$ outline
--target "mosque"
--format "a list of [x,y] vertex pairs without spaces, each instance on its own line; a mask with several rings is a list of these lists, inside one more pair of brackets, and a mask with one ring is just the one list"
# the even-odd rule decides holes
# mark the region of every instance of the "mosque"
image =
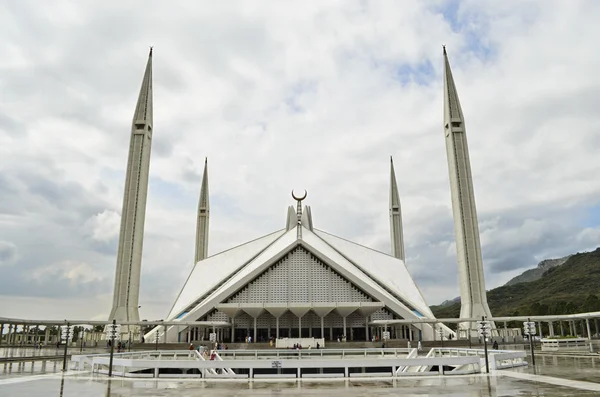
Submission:
[[[418,340],[433,340],[441,334],[446,338],[456,337],[456,333],[445,326],[435,325],[435,318],[421,292],[406,268],[405,260],[400,201],[393,163],[390,163],[390,197],[389,206],[391,255],[357,244],[314,227],[311,207],[303,204],[308,192],[298,195],[291,191],[296,206],[289,206],[281,229],[211,256],[207,256],[210,218],[208,167],[205,161],[197,215],[195,265],[165,319],[170,322],[181,322],[181,326],[155,327],[143,337],[152,342],[160,331],[167,342],[188,342],[209,339],[209,334],[214,333],[218,341],[233,342],[243,341],[249,336],[255,341],[288,337],[311,337],[332,340],[364,341],[379,338]],[[133,119],[118,251],[113,306],[110,317],[118,322],[139,322],[138,304],[145,212],[151,147],[153,131],[152,54],[151,49]],[[446,52],[444,47],[444,130],[448,159],[462,305],[461,318],[477,318],[490,315],[485,293],[479,234],[463,116]],[[382,320],[433,320],[432,321],[381,327]]]

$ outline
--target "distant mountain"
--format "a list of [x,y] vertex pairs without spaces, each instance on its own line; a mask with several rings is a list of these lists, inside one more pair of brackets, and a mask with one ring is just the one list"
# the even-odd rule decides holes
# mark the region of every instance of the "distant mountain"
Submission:
[[450,300],[446,300],[444,301],[439,305],[437,306],[449,306],[458,303],[462,302],[460,297],[456,297],[456,298]]
[[[523,282],[529,282],[537,280],[542,277],[543,273],[547,270],[551,268],[559,266],[565,263],[567,259],[573,255],[569,255],[562,258],[554,259],[547,259],[542,261],[538,264],[536,268],[526,270],[526,271],[519,275],[508,281],[505,285],[512,285],[517,284]],[[443,307],[444,306],[449,306],[460,302],[460,296],[450,300],[446,300],[437,306]]]
[[[571,256],[562,264],[554,266],[546,265],[546,269],[540,278],[534,281],[505,285],[488,291],[487,296],[491,311],[494,316],[564,314],[594,311],[600,311],[600,247],[592,252],[578,253]],[[446,306],[439,305],[430,307],[437,318],[455,318],[459,316],[460,310],[460,301]]]
[[541,278],[544,273],[545,272],[550,269],[562,265],[573,255],[569,255],[562,258],[554,259],[547,259],[542,261],[538,264],[536,268],[531,269],[527,270],[520,275],[515,277],[507,282],[505,285],[507,286],[516,284],[524,282],[528,282],[535,281]]

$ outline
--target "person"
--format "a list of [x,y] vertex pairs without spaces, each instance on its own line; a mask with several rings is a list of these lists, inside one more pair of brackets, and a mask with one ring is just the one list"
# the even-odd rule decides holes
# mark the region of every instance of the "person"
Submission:
[[252,336],[248,336],[248,343],[252,343]]
[[320,349],[320,345],[319,342],[317,342],[316,347],[316,349]]
[[190,342],[189,349],[190,350],[194,350],[194,345],[191,343]]
[[214,350],[211,352],[210,359],[212,361],[214,361],[216,357],[216,353]]
[[417,348],[419,352],[422,351],[422,346],[421,341],[418,341],[418,343]]
[[493,345],[493,349],[496,350],[498,350],[498,342],[496,341],[494,341]]
[[411,349],[411,343],[409,340],[407,343],[407,348],[410,349]]

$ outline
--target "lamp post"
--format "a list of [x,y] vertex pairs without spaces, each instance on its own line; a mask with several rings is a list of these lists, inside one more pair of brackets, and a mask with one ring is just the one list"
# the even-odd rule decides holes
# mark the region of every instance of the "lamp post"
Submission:
[[491,333],[491,326],[489,322],[485,320],[485,316],[482,316],[482,320],[478,322],[478,332],[479,336],[483,338],[484,344],[484,351],[486,367],[486,373],[490,374],[489,373],[489,364],[487,346],[487,336],[492,334]]
[[65,319],[66,326],[64,330],[64,334],[65,344],[63,359],[63,365],[62,372],[66,371],[67,352],[69,339],[70,335],[70,324]]
[[531,353],[532,357],[532,363],[535,367],[534,345],[533,342],[533,337],[536,333],[536,331],[535,322],[531,322],[529,317],[527,322],[523,322],[524,330],[524,334],[527,334],[529,338],[530,348]]
[[110,323],[106,328],[110,343],[111,350],[110,351],[109,368],[109,372],[108,377],[112,377],[113,360],[114,350],[114,345],[116,340],[120,338],[120,327],[122,326],[116,324],[116,320],[114,318],[111,325]]

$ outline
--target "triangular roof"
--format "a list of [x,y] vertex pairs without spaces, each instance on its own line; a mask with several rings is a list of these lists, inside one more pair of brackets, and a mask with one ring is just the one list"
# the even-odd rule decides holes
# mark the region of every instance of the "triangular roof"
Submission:
[[217,287],[234,273],[238,271],[261,252],[271,245],[273,242],[284,234],[285,230],[280,230],[275,232],[222,252],[209,257],[197,263],[192,270],[168,315],[167,319],[172,319],[180,315],[182,311],[191,305],[197,300],[201,298],[203,294]]
[[385,287],[396,294],[400,294],[401,299],[405,301],[426,317],[434,317],[421,292],[415,283],[407,269],[403,261],[392,256],[349,241],[320,230],[314,230],[315,234],[317,235],[339,252],[343,253],[348,260],[367,274],[379,284]]
[[311,231],[303,227],[301,239],[297,239],[297,232],[294,228],[288,231],[279,231],[252,242],[206,259],[197,264],[185,285],[167,319],[194,320],[204,315],[256,278],[299,244],[321,259],[334,270],[343,275],[352,283],[405,318],[434,317],[402,261],[390,256],[321,231]]

